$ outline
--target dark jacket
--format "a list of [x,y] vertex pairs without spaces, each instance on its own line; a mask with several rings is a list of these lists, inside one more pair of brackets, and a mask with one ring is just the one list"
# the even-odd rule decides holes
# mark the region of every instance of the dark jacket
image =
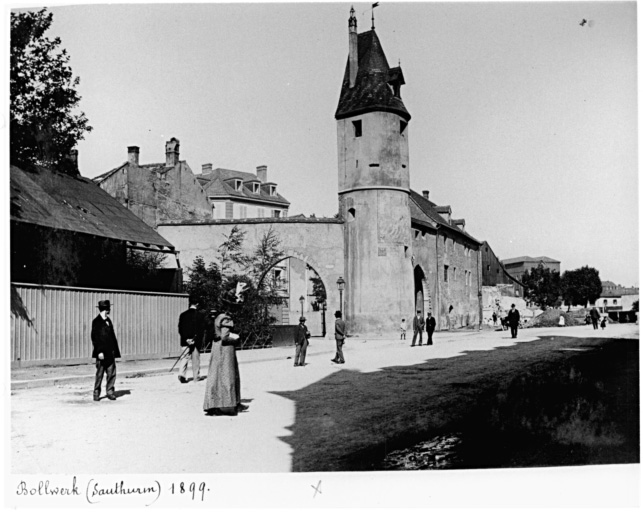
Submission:
[[508,324],[512,327],[518,327],[518,326],[520,322],[520,315],[517,309],[513,310],[515,311],[509,311],[507,315],[507,320]]
[[310,336],[310,334],[306,326],[305,325],[300,323],[297,328],[295,339],[295,344],[298,345],[303,345],[305,341],[307,341]]
[[112,361],[116,358],[120,358],[121,356],[112,323],[108,316],[104,321],[100,314],[92,321],[91,339],[93,346],[92,358],[98,358],[98,354],[103,353],[105,361]]
[[592,308],[590,311],[589,316],[590,314],[591,319],[596,320],[598,320],[599,319],[601,315],[600,314],[596,308]]
[[436,321],[435,319],[432,315],[431,317],[427,317],[426,322],[426,331],[428,332],[432,332],[434,331],[436,326]]
[[424,318],[420,317],[418,318],[416,314],[413,318],[413,330],[416,331],[421,331],[423,330],[425,325]]
[[346,327],[345,322],[341,318],[337,318],[335,324],[335,339],[338,340],[344,340],[346,336]]
[[180,345],[183,347],[187,346],[187,340],[190,339],[194,340],[195,346],[200,349],[202,345],[205,324],[203,316],[201,312],[194,308],[190,308],[179,315],[178,331],[181,338]]

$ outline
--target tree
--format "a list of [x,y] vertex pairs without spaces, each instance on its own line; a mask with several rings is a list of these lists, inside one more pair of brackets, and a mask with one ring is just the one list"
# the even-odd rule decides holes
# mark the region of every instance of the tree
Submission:
[[522,282],[525,287],[525,299],[535,304],[543,310],[560,305],[560,273],[544,267],[541,262],[536,268],[533,268],[523,274]]
[[187,267],[187,282],[185,288],[191,299],[196,301],[202,309],[209,311],[213,309],[220,311],[220,301],[222,281],[221,273],[216,263],[212,262],[206,266],[205,262],[202,256],[197,256],[194,261],[191,267]]
[[639,301],[637,300],[633,302],[631,311],[638,312],[639,310]]
[[315,298],[315,302],[313,305],[313,310],[318,310],[325,301],[327,297],[325,287],[321,278],[311,265],[307,265],[307,269],[311,272],[311,276],[309,280],[312,284],[312,294]]
[[37,12],[11,13],[10,99],[10,159],[12,164],[25,167],[36,164],[73,175],[78,175],[77,165],[70,158],[71,151],[86,133],[92,130],[84,113],[76,111],[81,98],[76,89],[79,83],[79,77],[73,77],[68,55],[65,49],[60,50],[60,38],[48,39],[44,34],[52,25],[53,14],[43,9]]
[[598,270],[587,266],[580,267],[582,268],[564,272],[561,279],[561,292],[565,302],[569,305],[577,305],[585,307],[589,303],[593,303],[600,297],[602,290],[602,286]]

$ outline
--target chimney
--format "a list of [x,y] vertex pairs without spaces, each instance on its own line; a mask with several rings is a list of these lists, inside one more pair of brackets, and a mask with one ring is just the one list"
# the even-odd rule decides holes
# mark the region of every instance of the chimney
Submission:
[[427,190],[423,190],[422,193],[423,197],[427,200],[429,200],[429,191]]
[[202,169],[201,171],[202,175],[208,175],[212,173],[213,167],[212,163],[208,163],[206,164],[202,164]]
[[69,154],[69,159],[71,163],[71,168],[73,172],[77,175],[80,174],[78,168],[78,150],[76,149],[72,149]]
[[351,7],[349,22],[349,87],[353,88],[355,84],[358,67],[358,46],[357,25],[357,21],[354,15],[354,8]]
[[257,178],[263,183],[267,183],[267,166],[265,165],[260,165],[262,166],[257,166],[256,171]]
[[129,146],[128,149],[128,162],[137,165],[139,165],[139,154],[140,150],[138,146]]
[[166,167],[175,166],[179,161],[179,154],[180,144],[179,140],[173,137],[168,141],[166,143]]

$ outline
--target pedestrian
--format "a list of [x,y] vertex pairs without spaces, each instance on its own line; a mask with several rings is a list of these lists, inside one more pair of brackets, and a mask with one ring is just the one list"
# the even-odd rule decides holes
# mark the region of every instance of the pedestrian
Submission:
[[186,378],[188,362],[191,358],[192,364],[193,382],[198,382],[200,377],[200,351],[202,346],[204,331],[204,319],[202,314],[198,309],[198,302],[195,298],[190,298],[189,303],[189,308],[179,315],[178,331],[180,336],[180,346],[185,348],[181,357],[181,361],[178,379],[181,383],[189,382]]
[[593,307],[590,311],[590,315],[592,323],[594,330],[598,330],[598,322],[601,315],[600,314],[596,308],[597,307]]
[[343,354],[343,347],[344,341],[347,335],[346,332],[346,325],[342,317],[342,311],[336,311],[335,314],[336,319],[335,326],[336,352],[336,356],[331,361],[337,364],[344,364],[345,362]]
[[240,377],[238,363],[236,355],[236,347],[239,337],[230,330],[235,326],[228,312],[218,314],[214,322],[214,338],[212,344],[203,408],[208,415],[227,415],[236,416],[238,412],[243,412],[249,408],[241,403],[240,392]]
[[426,320],[427,342],[427,346],[433,344],[432,338],[436,325],[436,321],[431,312],[429,312],[428,311]]
[[586,314],[585,319],[585,324],[588,325],[590,324],[591,320],[591,318],[589,314]]
[[107,398],[110,400],[116,400],[114,385],[116,380],[116,364],[115,359],[121,357],[112,321],[109,317],[111,310],[111,305],[109,300],[103,300],[98,303],[99,314],[92,322],[91,338],[93,346],[92,358],[96,358],[96,371],[93,395],[94,401],[99,401],[103,377],[106,373],[106,386]]
[[496,312],[494,310],[492,317],[493,321],[493,325],[496,326],[497,324],[498,317]]
[[406,332],[407,328],[406,324],[406,320],[403,318],[401,322],[400,329],[401,334],[400,335],[400,339],[402,340],[406,340]]
[[425,328],[425,323],[420,310],[417,310],[417,314],[413,319],[413,327],[414,333],[411,347],[415,347],[416,340],[419,333],[419,346],[422,346],[422,341],[424,326]]
[[607,321],[607,316],[603,316],[600,325],[603,330],[605,329]]
[[565,325],[565,318],[563,314],[561,312],[559,319],[558,326],[560,327],[564,327]]
[[308,340],[310,337],[310,333],[307,328],[305,324],[306,318],[302,316],[299,320],[299,324],[297,328],[295,339],[296,351],[294,366],[305,366],[306,351],[309,343]]
[[518,328],[520,321],[520,314],[516,308],[515,309],[515,304],[512,304],[510,310],[507,315],[507,321],[509,325],[511,332],[511,337],[516,339],[517,335]]

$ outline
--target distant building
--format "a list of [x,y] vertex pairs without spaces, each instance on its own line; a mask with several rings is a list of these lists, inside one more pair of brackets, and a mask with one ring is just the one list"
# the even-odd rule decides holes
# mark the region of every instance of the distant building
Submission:
[[515,279],[522,282],[522,277],[525,271],[528,271],[533,268],[537,268],[541,263],[543,267],[560,273],[560,261],[544,256],[536,257],[523,256],[502,260],[501,262],[509,275]]
[[487,241],[483,241],[480,250],[481,254],[482,276],[482,286],[489,286],[508,285],[512,286],[515,296],[524,297],[524,287],[519,279],[514,278],[507,270],[502,263],[497,257],[489,245]]
[[263,218],[267,217],[280,218],[287,217],[290,203],[277,192],[277,184],[267,180],[267,166],[257,166],[256,174],[220,168],[212,169],[212,164],[203,164],[201,175],[197,175],[197,179],[205,192],[212,208],[212,219],[230,219]]
[[286,217],[290,203],[277,193],[277,183],[267,181],[267,166],[258,166],[256,174],[219,168],[212,170],[212,164],[203,164],[201,174],[195,174],[187,163],[179,159],[180,140],[173,138],[166,142],[166,162],[147,164],[139,164],[139,146],[128,146],[128,160],[120,166],[94,178],[94,182],[152,227],[156,228],[160,223],[177,220],[198,222],[214,219],[233,219],[275,217]]

